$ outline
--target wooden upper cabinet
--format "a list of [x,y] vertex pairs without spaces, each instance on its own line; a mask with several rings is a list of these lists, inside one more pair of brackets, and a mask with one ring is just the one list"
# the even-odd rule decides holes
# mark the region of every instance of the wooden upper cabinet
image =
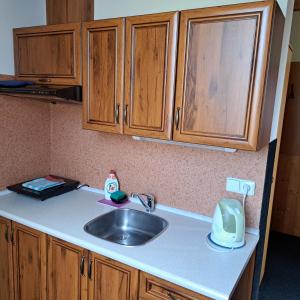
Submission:
[[138,300],[138,277],[139,271],[136,269],[102,256],[95,253],[90,253],[90,259],[89,266],[91,266],[89,274],[89,300]]
[[47,267],[48,275],[48,298],[46,299],[53,300],[61,299],[68,300],[87,300],[87,265],[88,255],[87,250],[82,249],[82,248],[58,239],[48,236],[48,263]]
[[130,17],[126,18],[126,37],[125,86],[124,131],[126,134],[167,139],[171,139],[173,114],[175,67],[177,43],[177,39],[178,13],[165,13],[160,14]]
[[0,300],[14,300],[13,272],[13,261],[11,235],[10,236],[11,230],[11,221],[4,218],[0,217]]
[[89,21],[93,20],[94,16],[94,9],[93,11],[94,4],[94,0],[46,0],[47,23],[48,25],[57,24],[78,22]]
[[15,296],[15,300],[31,299],[32,300],[42,300],[46,299],[46,263],[47,259],[46,240],[46,235],[40,232],[22,225],[13,222],[12,228],[13,236],[13,247],[14,269],[14,274]]
[[174,133],[173,138],[177,141],[196,143],[250,150],[256,150],[269,142],[281,48],[284,22],[284,17],[273,1],[263,1],[254,3],[185,11],[181,12],[180,34],[178,56]]
[[40,83],[63,84],[81,84],[81,23],[74,23],[72,24],[56,25],[14,29],[15,74],[17,78],[23,80],[32,80]]
[[83,58],[83,92],[84,96],[83,107],[83,128],[109,132],[122,132],[123,124],[122,112],[123,106],[124,46],[124,19],[119,19],[114,19],[84,23],[83,28],[83,43],[84,47]]

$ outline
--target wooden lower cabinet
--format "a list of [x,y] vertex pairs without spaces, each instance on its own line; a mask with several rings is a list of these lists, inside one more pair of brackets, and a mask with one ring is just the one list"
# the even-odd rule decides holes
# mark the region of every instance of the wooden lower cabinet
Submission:
[[89,266],[91,265],[92,267],[89,273],[89,300],[138,300],[138,279],[139,271],[136,269],[115,261],[94,253],[90,253],[90,257]]
[[48,237],[48,300],[55,300],[59,299],[68,300],[138,300],[138,278],[139,270],[125,265],[69,243],[52,237]]
[[254,270],[255,266],[256,252],[254,252],[239,281],[231,297],[231,300],[251,300],[252,298],[252,290],[253,280]]
[[168,299],[173,300],[206,300],[211,299],[204,296],[191,291],[161,279],[146,273],[142,272],[140,274],[140,300],[164,300]]
[[0,217],[0,300],[14,300],[13,281],[13,267],[12,250],[12,246],[10,234],[11,230],[11,221],[4,218]]
[[83,249],[82,248],[52,237],[48,237],[48,262],[47,266],[48,280],[48,299],[55,300],[61,299],[66,300],[83,300],[87,299],[87,278],[86,274],[87,270],[86,263],[88,254],[87,250]]
[[47,257],[46,244],[46,234],[40,232],[30,228],[0,217],[0,300],[42,300],[46,299],[46,261]]
[[[176,285],[146,273],[140,271],[139,286],[139,293],[140,297],[139,300],[203,300],[207,300],[212,299],[202,295]],[[256,254],[256,252],[254,252],[243,273],[237,285],[230,298],[232,300],[252,300],[252,286],[254,270]]]
[[46,234],[19,224],[12,221],[13,251],[13,266],[14,278],[15,300],[42,300],[46,299],[46,262],[47,258],[46,243]]
[[[38,231],[0,217],[0,300],[118,300],[209,300],[209,298],[121,263],[92,252],[80,247],[50,236]],[[252,281],[255,257],[254,253],[232,295],[231,300],[251,300]]]

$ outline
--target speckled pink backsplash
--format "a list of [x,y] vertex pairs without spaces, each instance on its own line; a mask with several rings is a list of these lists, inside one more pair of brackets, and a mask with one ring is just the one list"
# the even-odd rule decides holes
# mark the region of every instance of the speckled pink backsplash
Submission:
[[133,141],[131,137],[83,130],[81,122],[81,105],[61,104],[53,105],[32,100],[4,96],[0,96],[0,188],[24,180],[50,173],[77,179],[94,187],[103,188],[104,182],[110,169],[116,169],[123,190],[127,192],[149,192],[155,195],[158,203],[200,213],[205,215],[212,216],[217,201],[223,196],[233,196],[225,192],[226,177],[230,176],[253,180],[257,183],[256,197],[250,197],[246,206],[247,226],[258,227],[260,214],[266,163],[267,159],[267,147],[258,152],[251,152],[239,151],[235,153],[227,153],[146,142]]
[[205,215],[212,216],[217,201],[223,196],[233,196],[225,192],[226,177],[233,177],[254,180],[257,185],[255,197],[250,197],[246,205],[246,217],[248,226],[258,227],[260,214],[267,156],[267,147],[258,152],[239,151],[235,153],[228,153],[147,142],[134,141],[131,137],[114,134],[101,133],[82,129],[81,118],[81,106],[62,104],[58,104],[50,106],[51,116],[51,173],[76,179],[93,187],[103,188],[104,182],[110,169],[116,169],[122,190],[128,192],[149,192],[155,195],[158,203],[200,213]]
[[50,167],[50,113],[49,104],[31,100],[11,97],[1,95],[0,98],[0,190],[9,185],[38,176],[42,176],[50,172]]

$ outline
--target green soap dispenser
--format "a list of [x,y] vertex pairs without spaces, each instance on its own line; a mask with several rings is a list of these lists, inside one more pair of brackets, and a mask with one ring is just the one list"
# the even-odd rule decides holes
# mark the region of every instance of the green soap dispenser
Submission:
[[109,177],[106,179],[104,188],[105,194],[105,199],[107,200],[111,200],[111,194],[117,191],[119,191],[119,182],[117,178],[116,173],[114,170],[111,170],[109,174]]

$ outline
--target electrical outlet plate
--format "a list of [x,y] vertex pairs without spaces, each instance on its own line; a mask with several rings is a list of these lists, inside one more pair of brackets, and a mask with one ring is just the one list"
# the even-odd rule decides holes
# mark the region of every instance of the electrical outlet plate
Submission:
[[242,194],[246,194],[245,193],[247,189],[247,186],[251,187],[250,188],[248,192],[248,196],[254,196],[255,192],[255,182],[253,181],[246,180],[229,177],[226,181],[226,191]]

